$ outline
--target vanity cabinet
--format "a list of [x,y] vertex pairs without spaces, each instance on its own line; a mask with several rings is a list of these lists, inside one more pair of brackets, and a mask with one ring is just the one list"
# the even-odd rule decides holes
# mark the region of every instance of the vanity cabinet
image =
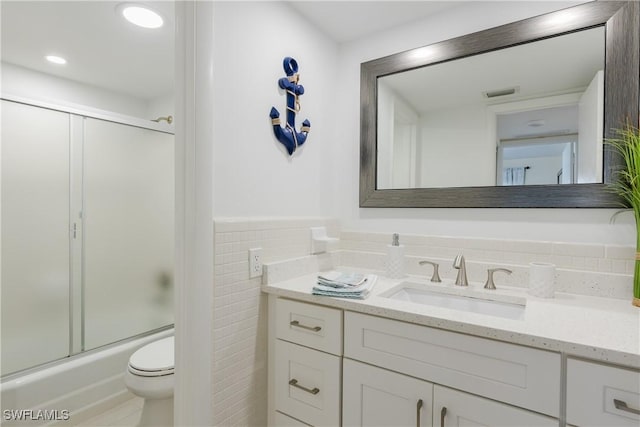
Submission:
[[271,306],[275,309],[274,329],[276,341],[272,343],[273,373],[274,413],[270,415],[276,425],[289,425],[336,426],[340,424],[342,345],[342,311],[335,309],[290,300],[277,298]]
[[640,423],[640,371],[593,362],[580,359],[568,358],[567,363],[567,423],[578,426],[609,426],[631,426],[638,427]]
[[269,295],[269,426],[403,426],[442,427],[478,425],[505,426],[551,426],[566,425],[582,427],[593,426],[640,426],[640,371],[567,356],[565,370],[559,353],[372,315],[333,308]]

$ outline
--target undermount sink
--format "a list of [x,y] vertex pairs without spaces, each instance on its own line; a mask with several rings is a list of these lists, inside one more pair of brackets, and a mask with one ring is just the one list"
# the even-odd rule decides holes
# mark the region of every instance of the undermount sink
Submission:
[[395,300],[439,307],[518,320],[524,318],[526,299],[521,297],[497,294],[490,294],[468,288],[454,288],[443,286],[433,286],[404,282],[399,285],[380,295]]

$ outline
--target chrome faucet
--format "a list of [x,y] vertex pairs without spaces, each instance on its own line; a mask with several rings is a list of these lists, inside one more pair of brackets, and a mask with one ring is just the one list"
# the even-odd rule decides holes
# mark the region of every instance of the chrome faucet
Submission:
[[463,255],[457,255],[453,263],[453,268],[458,269],[458,273],[455,281],[455,285],[462,286],[468,286],[468,282],[466,273],[466,269],[465,260]]

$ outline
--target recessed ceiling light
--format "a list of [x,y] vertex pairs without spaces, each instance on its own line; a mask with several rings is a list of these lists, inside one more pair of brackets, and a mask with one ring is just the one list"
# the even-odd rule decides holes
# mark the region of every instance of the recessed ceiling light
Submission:
[[156,12],[145,6],[134,4],[120,4],[118,8],[123,17],[130,22],[140,27],[153,29],[161,27],[164,22],[162,17]]
[[44,57],[46,58],[45,59],[50,62],[59,65],[63,65],[67,63],[67,61],[66,59],[59,56],[53,55],[48,55]]

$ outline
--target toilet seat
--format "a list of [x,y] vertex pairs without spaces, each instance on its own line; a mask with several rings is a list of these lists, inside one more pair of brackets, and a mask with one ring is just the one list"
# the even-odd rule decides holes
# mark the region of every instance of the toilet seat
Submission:
[[167,370],[151,371],[140,370],[135,368],[131,366],[128,366],[128,371],[134,375],[144,377],[155,377],[160,376],[173,375],[174,373],[174,369],[172,368]]
[[151,343],[140,348],[129,358],[128,371],[134,375],[144,377],[154,377],[172,375],[174,372],[174,337],[172,336]]

